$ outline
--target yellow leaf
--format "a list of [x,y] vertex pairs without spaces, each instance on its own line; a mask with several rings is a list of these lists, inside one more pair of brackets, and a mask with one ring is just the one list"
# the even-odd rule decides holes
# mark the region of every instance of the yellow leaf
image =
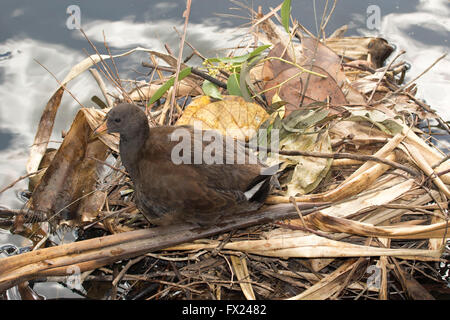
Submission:
[[241,140],[249,140],[256,132],[259,127],[269,116],[267,112],[262,107],[255,103],[247,102],[241,97],[237,96],[224,96],[222,101],[211,102],[210,98],[206,96],[201,96],[192,101],[185,110],[183,114],[175,125],[194,125],[195,122],[200,122],[203,130],[212,129],[219,131],[223,135],[228,135]]

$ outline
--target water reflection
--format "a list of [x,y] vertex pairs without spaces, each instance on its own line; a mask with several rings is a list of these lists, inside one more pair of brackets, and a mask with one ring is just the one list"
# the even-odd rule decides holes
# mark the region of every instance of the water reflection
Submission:
[[[426,1],[422,0],[418,4],[415,12],[403,13],[390,13],[382,18],[381,33],[389,40],[397,45],[398,50],[402,49],[406,50],[405,59],[410,62],[412,67],[408,75],[409,79],[414,78],[426,69],[438,58],[444,53],[449,51],[450,17],[450,6],[449,2],[444,0]],[[418,88],[418,97],[423,98],[446,120],[450,120],[450,114],[448,106],[450,99],[450,57],[448,56],[442,60],[431,70],[417,80]]]
[[[86,57],[82,47],[92,50],[79,32],[67,30],[65,10],[72,1],[53,1],[45,0],[38,3],[25,1],[4,2],[0,14],[0,134],[0,188],[24,174],[29,148],[33,141],[36,129],[44,106],[58,85],[51,75],[36,63],[34,58],[51,70],[59,80],[63,79],[71,67]],[[165,42],[176,53],[178,49],[179,40],[173,27],[182,32],[183,24],[181,16],[184,9],[184,0],[143,2],[135,0],[131,1],[90,2],[82,5],[82,24],[85,32],[101,51],[105,52],[103,45],[103,31],[113,55],[138,46],[165,52]],[[427,68],[438,57],[449,49],[450,6],[447,0],[422,1],[377,1],[382,11],[380,34],[396,45],[399,50],[404,48],[407,52],[404,57],[412,66],[408,79],[413,78]],[[212,12],[229,12],[229,1],[194,0],[188,31],[187,40],[206,56],[214,56],[224,53],[219,49],[235,47],[244,31],[231,28],[249,20],[217,18]],[[446,119],[450,120],[448,105],[450,98],[450,58],[446,57],[439,64],[418,80],[418,96],[423,98]],[[340,1],[327,29],[328,33],[344,24],[349,24],[349,35],[378,35],[366,29],[366,8],[372,1]],[[51,141],[61,141],[61,131],[68,129],[79,106],[69,95],[65,93],[58,113]],[[91,106],[90,96],[102,94],[88,72],[69,83],[68,88],[85,106]],[[134,79],[140,77],[133,69],[143,71],[139,63],[148,57],[144,54],[135,54],[118,61],[122,78]],[[314,12],[312,6],[303,2],[293,2],[293,16],[298,17],[310,30],[315,31]],[[0,205],[19,209],[23,204],[16,196],[16,191],[27,188],[27,181],[21,181],[13,188],[0,195]],[[0,230],[0,243],[11,242],[23,247],[27,242]],[[281,0],[255,1],[254,6],[261,4],[265,11],[279,4]],[[58,143],[52,142],[48,147],[58,147]],[[323,3],[317,0],[319,13]],[[246,15],[233,10],[232,14]]]

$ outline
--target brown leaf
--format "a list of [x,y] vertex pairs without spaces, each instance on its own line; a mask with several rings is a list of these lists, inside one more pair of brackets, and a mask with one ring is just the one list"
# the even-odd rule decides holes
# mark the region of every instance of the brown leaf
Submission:
[[331,49],[322,43],[317,41],[318,40],[308,37],[302,37],[302,52],[306,59],[302,66],[309,67],[314,60],[314,65],[323,69],[327,71],[330,76],[335,80],[339,87],[341,87],[345,80],[345,75],[342,68],[341,63],[341,58]]
[[263,69],[262,73],[264,81],[269,81],[275,78],[281,73],[287,69],[291,68],[291,65],[281,61],[277,59],[268,59],[274,57],[281,58],[287,61],[292,61],[285,47],[281,43],[277,43],[273,48],[268,54],[267,57],[268,60],[265,61],[263,65]]
[[34,142],[30,149],[30,157],[27,163],[26,168],[28,173],[36,171],[38,168],[42,158],[46,151],[48,143],[50,139],[57,111],[60,104],[64,90],[61,86],[53,95],[48,102],[42,114],[35,137]]
[[312,71],[328,76],[325,78],[321,77],[304,72],[297,76],[296,75],[301,71],[295,67],[290,67],[279,74],[276,78],[271,81],[266,82],[264,90],[268,90],[265,95],[268,102],[271,103],[273,96],[277,93],[282,100],[288,102],[287,109],[291,111],[298,108],[302,99],[302,94],[309,75],[308,86],[305,93],[305,97],[303,100],[303,105],[307,105],[314,102],[321,102],[326,101],[329,97],[331,104],[347,104],[346,98],[334,79],[323,69],[319,67],[313,67]]
[[83,112],[79,111],[76,116],[68,133],[31,197],[31,208],[36,211],[45,212],[49,219],[53,214],[72,213],[76,212],[80,204],[80,200],[90,195],[95,188],[96,176],[97,162],[87,157],[91,157],[103,160],[106,158],[107,146],[98,139],[90,140],[92,130],[87,122]]

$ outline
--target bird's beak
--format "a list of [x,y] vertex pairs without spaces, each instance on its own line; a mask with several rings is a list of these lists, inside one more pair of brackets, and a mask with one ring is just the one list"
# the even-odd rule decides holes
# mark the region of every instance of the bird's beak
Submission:
[[97,137],[106,133],[107,133],[107,124],[106,117],[105,119],[92,133],[90,137],[92,139],[97,138]]

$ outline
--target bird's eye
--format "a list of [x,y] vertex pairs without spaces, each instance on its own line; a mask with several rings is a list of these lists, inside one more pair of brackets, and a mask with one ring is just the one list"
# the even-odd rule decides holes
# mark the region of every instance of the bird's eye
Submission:
[[120,123],[121,121],[121,119],[120,118],[116,118],[113,120],[117,123]]

